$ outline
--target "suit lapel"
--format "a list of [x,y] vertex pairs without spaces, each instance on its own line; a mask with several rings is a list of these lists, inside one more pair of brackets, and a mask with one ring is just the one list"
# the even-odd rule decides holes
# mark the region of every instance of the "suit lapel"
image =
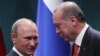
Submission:
[[19,56],[15,51],[11,50],[9,54],[6,56]]
[[89,26],[83,38],[80,49],[79,56],[86,56],[87,51],[87,47],[89,43],[88,39],[89,41],[89,31],[90,27]]

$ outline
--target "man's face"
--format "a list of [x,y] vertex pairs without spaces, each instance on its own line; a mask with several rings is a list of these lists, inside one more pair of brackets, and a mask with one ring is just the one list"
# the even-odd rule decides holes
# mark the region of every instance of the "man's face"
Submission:
[[20,52],[25,55],[33,55],[34,52],[37,46],[38,42],[38,33],[35,25],[34,27],[32,24],[30,25],[25,24],[18,27],[18,29],[17,34],[14,41],[15,41],[15,46],[18,50]]
[[70,19],[65,20],[65,19],[62,18],[62,14],[61,11],[56,11],[55,13],[54,11],[53,17],[53,21],[55,25],[56,29],[56,31],[60,36],[64,38],[65,41],[70,41],[71,40],[72,28]]

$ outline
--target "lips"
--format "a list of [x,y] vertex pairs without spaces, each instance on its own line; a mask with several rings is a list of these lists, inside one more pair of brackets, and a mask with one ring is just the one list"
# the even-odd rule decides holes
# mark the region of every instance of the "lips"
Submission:
[[30,48],[27,49],[31,52],[35,51],[36,48],[34,47]]
[[58,33],[57,33],[62,39],[63,37],[65,41],[69,41],[70,39],[70,37],[69,36],[64,34],[60,32]]
[[63,37],[63,34],[59,32],[58,35],[62,37]]
[[69,38],[64,38],[65,41],[69,41]]
[[68,35],[65,37],[65,41],[70,41],[71,39]]
[[28,48],[29,52],[33,52],[35,50],[33,49],[29,49]]
[[65,41],[69,41],[70,39],[70,37],[68,35],[60,34],[61,37],[64,38]]

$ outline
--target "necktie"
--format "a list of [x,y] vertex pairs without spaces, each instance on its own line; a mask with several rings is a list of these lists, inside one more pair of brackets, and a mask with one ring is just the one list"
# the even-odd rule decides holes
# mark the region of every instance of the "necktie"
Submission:
[[79,52],[79,46],[74,43],[73,55],[74,56],[78,56]]

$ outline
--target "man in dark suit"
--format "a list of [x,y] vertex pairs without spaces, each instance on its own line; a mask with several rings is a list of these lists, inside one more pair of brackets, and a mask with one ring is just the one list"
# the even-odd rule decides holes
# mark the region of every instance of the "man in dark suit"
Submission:
[[80,8],[75,2],[71,1],[68,1],[64,2],[59,5],[58,6],[54,11],[53,16],[53,21],[56,27],[56,31],[61,37],[62,35],[62,39],[63,37],[65,41],[70,41],[74,43],[73,46],[74,44],[72,51],[72,56],[100,56],[100,32],[96,30],[89,26],[86,22],[85,17],[81,9]]
[[36,25],[32,20],[26,18],[22,18],[18,20],[13,24],[11,32],[11,38],[13,42],[14,45],[12,49],[8,54],[7,56],[30,56],[34,55],[35,50],[37,46],[38,42],[37,39],[38,41],[38,33]]

